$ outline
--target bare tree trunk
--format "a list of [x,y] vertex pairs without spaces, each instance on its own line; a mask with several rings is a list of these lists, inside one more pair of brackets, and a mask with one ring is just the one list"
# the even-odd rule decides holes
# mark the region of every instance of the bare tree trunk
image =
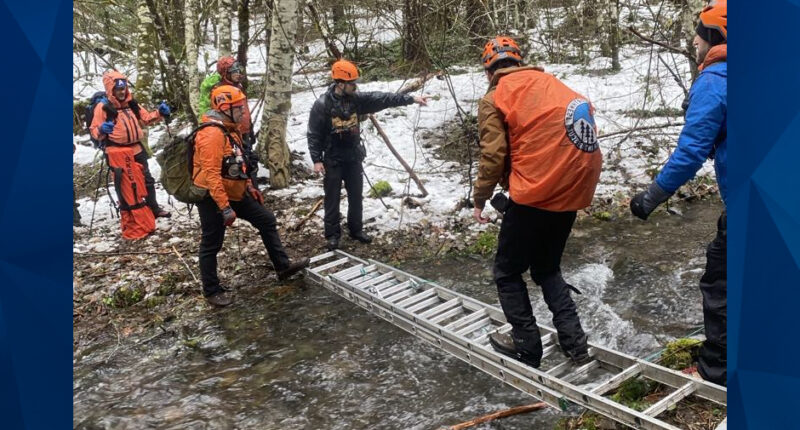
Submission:
[[406,62],[414,64],[414,66],[420,68],[428,66],[431,63],[423,43],[422,27],[423,21],[423,4],[421,0],[404,0],[403,29],[403,57]]
[[[705,4],[705,0],[683,0],[683,8],[680,15],[681,26],[683,30],[683,34],[685,39],[686,49],[693,57],[696,56],[696,49],[694,48],[693,41],[695,34],[695,22],[699,13]],[[692,82],[698,76],[699,72],[695,61],[689,61],[692,75]]]
[[606,0],[606,9],[600,12],[607,16],[606,25],[606,30],[612,63],[611,69],[618,72],[621,68],[619,56],[620,46],[621,41],[620,39],[619,16],[620,0]]
[[232,51],[232,29],[231,16],[234,10],[232,0],[218,0],[218,13],[217,17],[218,21],[218,34],[219,36],[218,45],[219,56],[230,55]]
[[198,54],[197,31],[197,22],[198,0],[185,0],[184,23],[184,37],[186,57],[186,66],[188,82],[188,87],[189,103],[193,112],[197,112],[199,108],[199,91],[200,79],[198,73]]
[[[239,41],[237,52],[237,59],[241,66],[242,67],[244,76],[246,76],[247,58],[247,52],[249,47],[250,31],[250,26],[249,22],[250,14],[250,0],[238,0],[238,19]],[[246,86],[247,82],[246,81],[242,83]]]
[[284,188],[288,186],[290,177],[290,165],[291,159],[289,150],[286,140],[286,128],[291,107],[292,69],[294,54],[293,47],[297,30],[297,16],[299,9],[299,0],[275,0],[272,17],[272,31],[269,48],[268,63],[269,68],[266,78],[266,98],[264,112],[262,118],[262,125],[266,131],[259,134],[259,148],[261,152],[262,160],[267,160],[267,166],[270,172],[270,188]]
[[136,63],[138,75],[136,83],[137,92],[139,100],[150,100],[152,95],[152,86],[154,79],[155,64],[153,43],[154,33],[153,21],[148,11],[147,7],[144,3],[140,3],[137,8],[137,14],[139,22],[138,30],[137,51],[137,59]]

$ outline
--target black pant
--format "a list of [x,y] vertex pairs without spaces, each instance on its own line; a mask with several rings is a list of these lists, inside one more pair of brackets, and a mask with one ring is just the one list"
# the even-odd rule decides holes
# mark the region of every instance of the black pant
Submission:
[[[201,222],[202,236],[199,249],[199,262],[203,292],[206,297],[221,291],[220,283],[217,274],[217,254],[222,246],[226,229],[222,215],[213,199],[209,196],[197,204]],[[270,258],[276,271],[286,270],[290,263],[289,259],[282,245],[277,229],[277,220],[273,213],[257,202],[250,195],[246,194],[242,201],[230,201],[230,205],[238,217],[249,222],[258,230]]]
[[701,347],[698,362],[698,371],[703,378],[712,382],[722,385],[727,385],[727,261],[726,255],[727,245],[727,218],[724,211],[717,223],[718,230],[715,238],[707,247],[707,260],[705,272],[701,278],[699,287],[703,297],[703,309],[706,340]]
[[360,233],[363,227],[362,216],[363,208],[362,203],[363,197],[362,192],[363,184],[362,167],[359,161],[335,161],[325,161],[325,175],[323,180],[324,192],[324,207],[325,211],[324,220],[325,238],[341,238],[340,217],[339,207],[340,203],[340,193],[342,181],[344,182],[348,200],[348,212],[347,216],[348,228],[351,234]]
[[147,192],[147,195],[145,199],[147,206],[150,207],[154,214],[156,214],[160,211],[160,207],[156,198],[155,186],[154,188],[155,181],[149,170],[148,160],[149,156],[143,148],[142,151],[134,156],[134,161],[143,166],[144,179]]
[[542,345],[540,335],[532,309],[526,285],[522,278],[524,271],[529,270],[535,283],[541,286],[545,302],[553,315],[553,324],[557,330],[560,345],[567,351],[585,351],[587,338],[582,329],[575,304],[570,295],[570,288],[561,275],[560,264],[565,245],[576,217],[576,212],[552,212],[518,204],[512,203],[504,215],[498,240],[498,249],[494,265],[494,278],[497,285],[500,302],[507,320],[512,326],[512,337],[517,347],[533,355],[542,356]]

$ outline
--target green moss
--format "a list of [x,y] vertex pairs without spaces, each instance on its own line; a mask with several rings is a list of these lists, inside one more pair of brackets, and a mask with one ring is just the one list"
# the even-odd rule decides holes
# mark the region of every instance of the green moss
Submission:
[[479,234],[476,239],[467,249],[468,252],[474,254],[479,254],[483,256],[490,255],[496,251],[498,243],[497,232],[493,231],[484,231]]
[[198,347],[199,343],[199,338],[188,338],[183,341],[183,344],[188,347],[193,349]]
[[153,308],[165,303],[166,299],[162,296],[151,296],[145,300],[145,306],[148,308]]
[[611,213],[607,211],[604,211],[600,212],[596,212],[592,213],[592,216],[596,219],[603,221],[610,221],[612,217]]
[[370,197],[375,198],[387,196],[391,193],[392,189],[391,185],[386,181],[382,180],[377,182],[376,182],[370,190],[368,194]]
[[144,290],[140,287],[121,287],[115,291],[112,295],[103,298],[103,303],[110,307],[117,308],[125,308],[133,305],[141,301],[144,296]]
[[639,411],[645,410],[651,404],[644,398],[650,394],[657,388],[658,384],[652,381],[640,378],[635,378],[624,381],[617,390],[611,397],[611,400],[624,405],[632,409]]
[[697,357],[702,341],[691,338],[681,338],[668,343],[661,355],[659,362],[660,365],[676,370],[682,370],[691,366]]

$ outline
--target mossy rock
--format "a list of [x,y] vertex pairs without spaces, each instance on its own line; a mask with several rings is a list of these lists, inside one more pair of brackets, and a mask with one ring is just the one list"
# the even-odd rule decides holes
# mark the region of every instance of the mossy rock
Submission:
[[382,180],[375,183],[370,190],[368,194],[370,198],[376,198],[383,197],[389,195],[392,191],[392,186],[386,181]]
[[692,366],[698,355],[702,341],[691,338],[680,338],[668,343],[661,355],[659,360],[659,364],[674,370],[682,370]]

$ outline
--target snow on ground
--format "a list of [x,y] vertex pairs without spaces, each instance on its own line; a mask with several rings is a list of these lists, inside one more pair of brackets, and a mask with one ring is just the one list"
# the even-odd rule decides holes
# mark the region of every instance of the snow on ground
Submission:
[[[467,112],[476,113],[476,105],[489,84],[477,65],[451,76],[454,99],[445,80],[433,79],[415,93],[434,96],[426,108],[416,105],[387,109],[376,114],[376,118],[398,152],[414,169],[429,192],[419,207],[411,208],[403,204],[405,197],[419,195],[420,191],[388,149],[371,123],[366,120],[362,125],[362,138],[368,153],[364,166],[366,177],[374,183],[383,179],[391,185],[393,192],[383,199],[388,209],[377,199],[366,197],[369,187],[366,179],[364,187],[364,226],[371,231],[385,232],[418,223],[446,226],[456,221],[465,222],[471,229],[480,230],[486,228],[471,222],[471,209],[459,208],[468,191],[467,166],[439,159],[434,154],[435,145],[425,149],[421,136],[426,132],[441,131],[444,125],[456,118],[456,102]],[[664,164],[676,140],[679,126],[656,130],[650,135],[618,135],[602,140],[603,134],[642,126],[680,122],[680,117],[632,118],[622,112],[634,109],[652,110],[657,107],[679,107],[684,95],[683,90],[660,66],[658,58],[649,49],[625,48],[622,54],[622,71],[612,74],[607,72],[609,60],[602,57],[585,66],[566,64],[544,64],[546,72],[552,73],[573,89],[589,98],[594,103],[604,159],[604,168],[594,201],[610,201],[615,196],[628,195],[651,181],[647,170]],[[313,103],[327,88],[326,71],[294,77],[306,83],[299,88],[310,88],[293,94],[286,139],[291,150],[303,154],[302,164],[308,169],[312,168],[306,141],[308,115]],[[307,200],[322,197],[322,179],[317,178],[295,184],[283,190],[268,190],[271,195],[307,205]],[[95,150],[85,146],[88,138],[75,136],[73,141],[79,144],[72,161],[77,164],[87,164],[95,158]],[[249,70],[254,73],[263,72],[267,56],[262,47],[251,47]],[[361,83],[359,91],[398,91],[406,81]],[[75,81],[76,97],[90,95],[100,84],[96,78],[94,83]],[[95,224],[118,223],[107,210],[95,210]],[[80,208],[85,223],[90,219],[93,203],[85,197]],[[151,128],[150,142],[157,142],[165,132],[163,124]],[[324,68],[324,57],[318,60],[296,61],[295,71],[307,65],[307,61],[317,61],[310,69]],[[688,83],[688,65],[684,59],[678,61],[678,70]],[[153,157],[149,162],[154,177],[158,178],[161,169]],[[168,204],[169,196],[159,187],[157,196],[160,204]],[[313,42],[310,57],[324,52],[320,42]],[[708,162],[700,174],[713,175],[712,165]],[[108,206],[108,197],[101,197],[96,208]],[[260,129],[261,115],[255,114],[255,130]],[[347,213],[347,200],[343,197],[340,212]],[[158,223],[183,222],[180,216]],[[487,205],[486,214],[493,218],[497,214]],[[647,80],[648,71],[658,78]],[[258,104],[253,97],[251,108]],[[267,169],[262,167],[261,174],[266,175]],[[322,208],[316,214],[322,216]]]

